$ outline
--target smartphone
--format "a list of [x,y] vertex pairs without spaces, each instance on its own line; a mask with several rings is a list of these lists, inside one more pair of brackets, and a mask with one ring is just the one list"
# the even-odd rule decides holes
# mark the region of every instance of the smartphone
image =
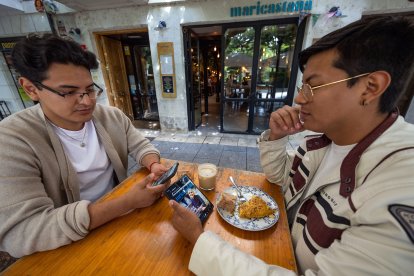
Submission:
[[165,183],[169,180],[176,174],[179,164],[180,163],[176,162],[166,172],[151,185],[153,186],[157,186]]
[[214,206],[202,192],[201,192],[190,178],[189,176],[184,175],[164,191],[165,196],[169,199],[176,201],[188,209],[192,211],[197,214],[200,219],[202,223],[204,223],[213,210]]

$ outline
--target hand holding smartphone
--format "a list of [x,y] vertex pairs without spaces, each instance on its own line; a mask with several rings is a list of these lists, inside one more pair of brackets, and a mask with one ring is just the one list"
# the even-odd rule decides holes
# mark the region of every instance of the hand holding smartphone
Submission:
[[178,162],[177,162],[173,164],[167,172],[166,172],[152,184],[152,186],[156,186],[161,185],[165,183],[169,180],[176,174],[179,164]]
[[198,216],[202,223],[205,222],[208,217],[212,211],[214,206],[207,198],[197,187],[193,182],[187,175],[184,175],[164,191],[165,196],[169,199],[176,201],[188,209],[193,212]]

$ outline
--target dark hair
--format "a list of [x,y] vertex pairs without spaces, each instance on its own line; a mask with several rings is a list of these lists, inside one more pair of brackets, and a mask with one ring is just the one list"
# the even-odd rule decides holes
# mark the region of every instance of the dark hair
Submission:
[[14,66],[21,75],[34,82],[41,82],[47,78],[47,72],[52,63],[67,64],[71,64],[84,67],[89,70],[98,68],[98,63],[95,54],[85,50],[77,43],[69,39],[65,39],[55,35],[47,34],[42,36],[35,34],[31,34],[17,43],[12,52],[12,61]]
[[[409,81],[409,70],[414,61],[414,24],[407,19],[399,16],[372,16],[354,22],[323,37],[310,47],[302,51],[299,55],[299,63],[301,71],[303,71],[308,59],[315,54],[331,49],[335,49],[338,53],[339,57],[333,64],[334,67],[344,70],[350,77],[360,74],[383,70],[388,72],[391,76],[391,83],[381,97],[380,102],[379,111],[383,113],[387,113],[393,110],[396,106],[397,101],[404,88],[405,82]],[[358,81],[356,78],[347,82],[350,87]]]

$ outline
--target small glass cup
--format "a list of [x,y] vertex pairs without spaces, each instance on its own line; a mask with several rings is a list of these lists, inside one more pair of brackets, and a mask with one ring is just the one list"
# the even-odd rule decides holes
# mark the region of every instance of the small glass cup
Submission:
[[211,190],[215,189],[216,183],[217,172],[218,172],[216,165],[209,163],[203,163],[205,164],[200,164],[198,167],[198,173],[199,187],[204,190]]

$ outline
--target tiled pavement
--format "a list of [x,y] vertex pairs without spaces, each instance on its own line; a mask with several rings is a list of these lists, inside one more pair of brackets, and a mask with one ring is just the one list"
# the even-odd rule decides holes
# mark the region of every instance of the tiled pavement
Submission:
[[[184,134],[168,132],[162,132],[144,129],[140,129],[144,136],[152,140],[152,144],[160,151],[162,157],[169,159],[197,163],[212,163],[222,167],[232,168],[257,172],[262,172],[260,163],[259,150],[256,141],[259,135],[226,134],[215,132],[211,132],[203,133],[199,131],[195,131]],[[294,137],[290,137],[287,149],[292,150],[297,147],[303,135],[298,135]],[[131,157],[129,160],[129,173],[136,171],[138,166]]]

